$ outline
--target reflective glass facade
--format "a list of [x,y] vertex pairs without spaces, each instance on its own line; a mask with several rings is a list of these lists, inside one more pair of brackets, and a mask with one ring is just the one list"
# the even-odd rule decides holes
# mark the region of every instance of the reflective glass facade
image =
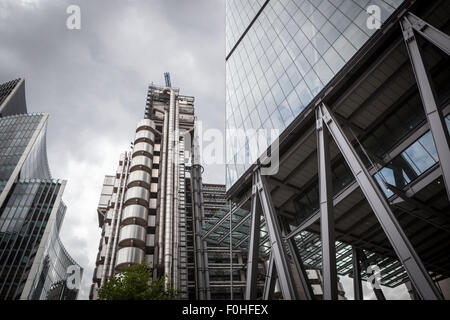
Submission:
[[16,114],[23,114],[27,113],[26,107],[25,96],[25,85],[23,79],[16,79],[5,83],[0,84],[0,117],[3,117]]
[[52,180],[49,168],[46,151],[46,136],[47,114],[22,114],[26,109],[24,94],[24,79],[19,79],[12,84],[0,85],[0,89],[8,88],[7,97],[2,98],[2,110],[8,110],[8,114],[2,113],[0,119],[0,299],[57,299],[76,298],[78,290],[68,290],[67,286],[61,288],[61,283],[66,283],[68,276],[68,266],[77,266],[81,274],[81,269],[65,250],[59,238],[59,232],[64,216],[66,208],[61,199],[66,181]]
[[8,97],[19,82],[19,79],[17,79],[1,84],[0,87],[0,106],[3,104]]
[[36,131],[40,122],[43,120],[44,115],[16,115],[18,116],[13,116],[2,118],[0,122],[0,192],[2,191],[12,173],[16,167],[27,146],[30,142],[33,135]]
[[45,242],[45,247],[44,251],[39,257],[39,269],[33,280],[31,288],[26,299],[41,300],[67,300],[76,299],[78,292],[76,289],[71,289],[67,286],[68,278],[67,270],[71,266],[78,266],[82,272],[81,267],[73,260],[64,247],[59,238],[59,227],[57,220],[64,216],[65,206],[61,204],[58,209],[56,219],[52,222],[53,224],[49,233],[49,238]]
[[[237,128],[247,130],[247,140],[227,141],[227,183],[230,198],[244,209],[233,214],[233,246],[249,247],[250,231],[250,207],[258,210],[250,196],[258,187],[258,165],[252,180],[248,155],[252,154],[254,129],[279,129],[283,139],[280,149],[280,169],[262,184],[281,222],[282,233],[289,239],[294,239],[305,268],[322,268],[322,246],[334,245],[319,236],[324,226],[319,209],[319,177],[325,174],[325,166],[330,164],[333,224],[328,226],[336,240],[336,266],[339,274],[352,276],[352,249],[358,248],[362,268],[370,261],[380,267],[383,285],[394,287],[418,277],[408,264],[401,263],[410,259],[423,264],[434,280],[448,277],[448,230],[443,231],[448,224],[449,209],[446,158],[448,154],[441,132],[440,121],[427,118],[424,110],[435,104],[445,119],[444,130],[450,130],[449,57],[415,33],[416,40],[408,33],[403,32],[408,19],[416,16],[423,20],[413,28],[418,32],[423,24],[429,24],[449,35],[448,19],[449,2],[434,3],[407,1],[329,1],[325,0],[271,1],[266,2],[227,53],[227,132]],[[203,236],[224,243],[230,238],[227,210],[204,228]],[[380,215],[380,206],[373,205],[384,195],[369,194],[370,185],[361,181],[357,183],[352,173],[363,172],[373,176],[387,199],[386,211],[393,211],[389,219]],[[393,228],[385,228],[389,220],[395,222],[411,243],[412,249],[408,259],[397,256],[395,250],[404,245]],[[328,128],[332,136],[329,141],[330,153],[322,163],[318,162],[318,152],[324,150],[317,140],[321,132],[321,125]],[[381,30],[369,29],[367,8],[371,4],[381,9]],[[316,102],[325,102],[318,109],[335,116],[317,122],[314,114]],[[348,157],[350,142],[367,171]],[[264,229],[259,246],[263,255],[278,248],[265,246]],[[420,62],[424,64],[428,78],[413,68]],[[427,97],[423,89],[429,83],[434,94]],[[412,55],[412,44],[418,47],[421,54]],[[416,286],[423,299],[425,288]],[[262,210],[267,217],[271,210]],[[339,133],[334,124],[343,128]],[[294,247],[288,242],[290,252]]]
[[[254,19],[249,17],[259,10],[262,2],[256,2],[252,5],[237,1],[227,1],[227,47],[226,78],[226,130],[238,128],[250,130],[278,129],[280,133],[288,126],[356,53],[377,30],[366,27],[369,16],[366,10],[369,5],[377,5],[381,11],[381,23],[385,21],[403,1],[397,0],[367,0],[363,1],[349,0],[328,1],[312,0],[295,1],[291,0],[270,0],[251,25],[243,26]],[[227,140],[227,185],[228,189],[240,177],[251,164],[248,158],[251,133],[247,139],[234,144]],[[262,150],[267,145],[260,145],[258,149]],[[273,136],[268,142],[274,141]]]
[[38,246],[46,228],[51,213],[54,207],[56,199],[60,186],[61,182],[49,182],[34,180],[32,181],[23,181],[16,183],[9,199],[1,209],[0,224],[0,298],[5,299],[19,299],[21,294],[37,251]]

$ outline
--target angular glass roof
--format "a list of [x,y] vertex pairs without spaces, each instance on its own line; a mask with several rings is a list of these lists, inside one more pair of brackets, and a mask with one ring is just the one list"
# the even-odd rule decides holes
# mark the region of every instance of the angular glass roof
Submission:
[[[230,243],[230,209],[229,205],[225,205],[213,216],[204,220],[203,227],[200,234],[206,242],[216,245],[229,247]],[[408,281],[408,277],[402,265],[395,259],[391,257],[385,257],[375,253],[365,250],[368,265],[377,265],[381,270],[381,284],[390,287],[394,287]],[[301,258],[304,264],[307,269],[321,269],[322,265],[322,251],[320,236],[314,233],[303,231],[294,238],[300,253]],[[232,247],[247,250],[249,245],[251,222],[251,215],[249,211],[239,208],[233,207],[232,212]],[[346,275],[353,276],[352,257],[352,247],[336,240],[336,250],[337,268],[338,274],[342,276]],[[263,215],[261,215],[260,252],[263,255],[268,256],[270,251],[270,241]],[[366,270],[362,270],[362,279],[367,280],[368,276]]]

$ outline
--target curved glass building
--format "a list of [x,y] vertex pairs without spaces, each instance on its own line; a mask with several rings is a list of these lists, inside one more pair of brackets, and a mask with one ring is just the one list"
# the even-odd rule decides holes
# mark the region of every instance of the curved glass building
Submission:
[[[47,160],[46,149],[46,131],[48,114],[26,114],[24,79],[17,79],[0,86],[0,245],[0,299],[45,299],[49,298],[70,299],[76,298],[78,291],[77,286],[81,278],[82,270],[66,251],[59,238],[59,233],[66,209],[61,199],[66,182],[52,179]],[[59,295],[51,294],[53,288],[63,281],[68,289]]]

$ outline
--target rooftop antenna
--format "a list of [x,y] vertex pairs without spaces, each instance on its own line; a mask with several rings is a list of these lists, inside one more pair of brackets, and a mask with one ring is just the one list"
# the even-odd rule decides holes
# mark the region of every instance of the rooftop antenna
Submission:
[[169,72],[165,72],[164,74],[165,82],[166,87],[171,87],[170,73]]

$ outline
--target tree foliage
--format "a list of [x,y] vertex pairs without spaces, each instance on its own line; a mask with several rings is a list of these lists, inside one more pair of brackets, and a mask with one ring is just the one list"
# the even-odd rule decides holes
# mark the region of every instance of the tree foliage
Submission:
[[98,298],[101,300],[168,300],[177,299],[178,293],[173,287],[171,282],[166,289],[164,285],[165,277],[153,279],[152,275],[152,271],[149,265],[142,263],[140,264],[136,264],[126,268],[124,271],[116,275],[111,276],[105,284],[98,290]]

